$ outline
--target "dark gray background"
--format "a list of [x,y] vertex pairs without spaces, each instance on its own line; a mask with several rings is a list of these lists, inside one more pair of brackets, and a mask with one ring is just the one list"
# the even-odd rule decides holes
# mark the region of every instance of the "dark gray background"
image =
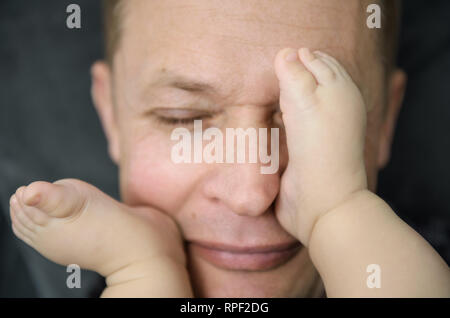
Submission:
[[[68,177],[80,178],[95,185],[107,193],[117,198],[117,170],[108,157],[105,139],[91,101],[89,68],[93,61],[102,57],[102,46],[99,2],[86,0],[68,1],[56,0],[48,1],[2,0],[0,4],[0,297],[78,297],[97,296],[103,285],[103,280],[93,273],[83,272],[82,289],[65,288],[66,269],[51,263],[13,236],[10,227],[8,204],[10,195],[20,186],[36,180],[52,181]],[[449,263],[450,257],[449,231],[450,225],[450,66],[450,1],[409,0],[404,2],[404,13],[399,64],[408,72],[409,78],[407,93],[394,141],[391,164],[381,173],[378,193],[391,204],[397,213],[427,239]],[[66,7],[73,1],[82,7],[82,30],[70,30],[65,27]]]

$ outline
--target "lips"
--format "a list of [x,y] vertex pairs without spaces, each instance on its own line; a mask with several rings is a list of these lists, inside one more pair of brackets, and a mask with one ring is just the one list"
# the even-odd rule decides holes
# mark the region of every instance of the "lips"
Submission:
[[213,243],[198,241],[192,241],[187,243],[189,251],[192,256],[198,256],[207,262],[215,266],[223,269],[232,270],[261,271],[265,271],[273,269],[282,265],[289,261],[301,248],[300,242],[292,242],[268,246],[239,246],[217,243]]

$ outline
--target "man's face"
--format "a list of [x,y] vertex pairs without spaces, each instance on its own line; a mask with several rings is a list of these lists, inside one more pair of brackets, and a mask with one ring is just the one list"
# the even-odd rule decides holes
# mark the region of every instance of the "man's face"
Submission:
[[[283,47],[321,49],[340,60],[362,90],[370,110],[367,133],[366,162],[371,190],[375,190],[379,137],[384,91],[381,68],[374,47],[373,37],[365,28],[365,8],[359,0],[347,1],[344,7],[339,1],[315,0],[249,0],[245,1],[233,0],[166,0],[162,1],[127,1],[123,8],[123,27],[119,46],[115,56],[112,75],[116,137],[109,141],[117,144],[115,158],[120,168],[120,183],[122,199],[128,204],[153,206],[170,215],[176,220],[186,241],[190,272],[194,289],[198,296],[217,297],[294,297],[319,295],[321,291],[321,281],[310,260],[306,248],[297,249],[295,253],[280,252],[249,254],[244,251],[215,253],[200,247],[199,243],[222,245],[227,251],[237,247],[264,247],[296,242],[278,223],[274,213],[274,203],[279,192],[280,180],[288,162],[284,131],[276,115],[279,100],[279,86],[273,67],[274,56]],[[171,131],[177,127],[192,128],[192,118],[201,118],[204,126],[221,128],[280,127],[280,168],[276,174],[261,174],[259,164],[174,164],[171,159],[171,149],[175,142],[170,140]],[[210,86],[195,86],[198,81]]]

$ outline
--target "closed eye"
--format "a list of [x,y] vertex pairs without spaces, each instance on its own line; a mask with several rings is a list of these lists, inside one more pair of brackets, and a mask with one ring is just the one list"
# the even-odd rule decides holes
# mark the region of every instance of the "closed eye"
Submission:
[[166,125],[193,125],[195,120],[205,120],[213,117],[213,114],[202,110],[188,109],[161,108],[156,108],[149,113],[159,122]]
[[193,125],[195,120],[201,120],[210,118],[212,116],[199,116],[195,117],[185,118],[167,117],[157,116],[156,117],[157,120],[164,124],[171,125]]

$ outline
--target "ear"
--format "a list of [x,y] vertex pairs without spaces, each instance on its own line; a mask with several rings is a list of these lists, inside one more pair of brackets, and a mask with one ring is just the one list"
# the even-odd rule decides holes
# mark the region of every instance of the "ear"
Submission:
[[91,93],[96,110],[98,114],[105,134],[108,142],[108,149],[111,160],[117,164],[118,164],[120,156],[119,138],[116,119],[116,113],[112,93],[112,74],[109,66],[104,61],[96,61],[91,68],[91,81],[92,79]]
[[401,108],[406,87],[407,78],[404,71],[397,69],[390,75],[386,109],[381,127],[378,156],[378,168],[380,169],[384,168],[390,159],[391,147],[399,112]]

